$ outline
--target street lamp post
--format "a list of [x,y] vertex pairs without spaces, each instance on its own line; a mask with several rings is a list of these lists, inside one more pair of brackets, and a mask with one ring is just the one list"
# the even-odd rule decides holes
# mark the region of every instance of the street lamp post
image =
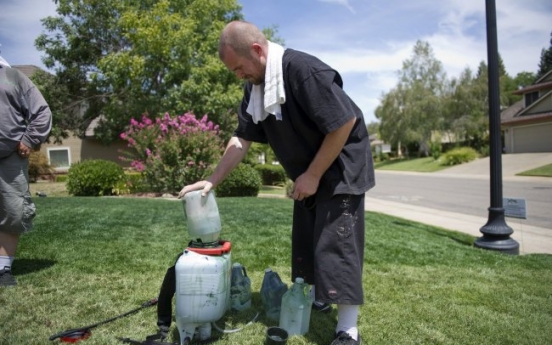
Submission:
[[519,244],[509,236],[514,232],[506,223],[505,219],[502,196],[502,165],[501,156],[502,152],[500,120],[499,75],[496,12],[495,0],[486,0],[487,47],[488,61],[489,116],[490,142],[490,178],[491,206],[488,208],[489,214],[487,223],[479,231],[484,235],[475,241],[475,247],[493,250],[515,255],[519,254]]

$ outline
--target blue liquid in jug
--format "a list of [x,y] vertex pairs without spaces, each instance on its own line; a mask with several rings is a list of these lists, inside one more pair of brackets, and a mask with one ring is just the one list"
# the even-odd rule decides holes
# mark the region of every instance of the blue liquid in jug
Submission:
[[231,302],[231,309],[236,311],[240,311],[245,310],[250,308],[251,304],[251,283],[250,279],[247,275],[245,267],[238,263],[234,263],[232,267],[230,296]]
[[265,310],[266,316],[270,319],[277,321],[279,321],[282,300],[282,296],[286,293],[287,289],[287,285],[283,283],[278,274],[270,269],[266,269],[262,284],[261,291],[260,290],[261,297]]

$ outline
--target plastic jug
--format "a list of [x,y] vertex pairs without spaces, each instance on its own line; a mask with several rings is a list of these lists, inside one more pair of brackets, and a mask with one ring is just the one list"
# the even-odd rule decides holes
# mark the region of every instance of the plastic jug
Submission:
[[230,296],[231,304],[231,308],[236,311],[240,311],[248,309],[251,307],[251,283],[250,279],[247,275],[245,267],[239,263],[235,263],[232,265],[231,280]]
[[216,242],[219,240],[221,228],[221,222],[214,192],[210,191],[206,196],[201,196],[202,190],[196,190],[198,191],[187,192],[183,199],[185,214],[187,221],[187,229],[192,241],[200,243],[211,243]]
[[304,283],[304,279],[297,277],[290,289],[286,292],[282,298],[282,303],[279,322],[279,326],[287,331],[289,335],[302,335],[308,332],[312,305],[313,301],[310,295],[308,284]]
[[282,282],[282,281],[277,273],[268,268],[265,272],[260,292],[262,301],[265,309],[266,316],[273,320],[278,321],[280,317],[280,311],[281,307],[282,297],[286,292],[288,288],[286,284]]

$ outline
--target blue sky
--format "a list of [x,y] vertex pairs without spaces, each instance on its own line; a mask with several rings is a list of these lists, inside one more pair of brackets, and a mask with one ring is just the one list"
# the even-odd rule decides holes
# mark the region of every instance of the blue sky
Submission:
[[[485,9],[485,0],[251,0],[237,0],[242,5],[245,19],[262,28],[276,25],[280,37],[284,39],[286,47],[302,50],[317,56],[339,71],[344,79],[344,88],[363,111],[367,122],[377,121],[373,113],[378,105],[382,94],[387,92],[397,84],[397,71],[401,69],[403,61],[410,58],[416,40],[428,41],[437,59],[441,61],[448,77],[458,77],[464,68],[469,67],[475,70],[481,61],[487,61]],[[537,72],[541,49],[549,47],[552,29],[552,0],[495,0],[497,9],[498,47],[508,73],[513,76],[522,71]],[[53,0],[1,0],[2,8],[0,15],[0,53],[11,65],[30,64],[42,67],[41,54],[34,47],[34,40],[42,31],[40,19],[50,15],[56,15]]]

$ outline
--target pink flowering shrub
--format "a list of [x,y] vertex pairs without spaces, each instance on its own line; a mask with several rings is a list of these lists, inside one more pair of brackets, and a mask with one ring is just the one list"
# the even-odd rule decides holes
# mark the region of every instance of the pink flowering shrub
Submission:
[[209,172],[212,164],[218,160],[223,149],[222,142],[218,135],[218,126],[209,121],[206,116],[198,120],[193,114],[189,113],[173,117],[167,113],[163,116],[152,120],[147,115],[143,115],[140,122],[132,118],[128,129],[119,136],[129,144],[127,146],[134,150],[122,159],[130,161],[133,168],[142,173],[148,185],[156,192],[162,192],[177,193],[183,186],[205,178]]

